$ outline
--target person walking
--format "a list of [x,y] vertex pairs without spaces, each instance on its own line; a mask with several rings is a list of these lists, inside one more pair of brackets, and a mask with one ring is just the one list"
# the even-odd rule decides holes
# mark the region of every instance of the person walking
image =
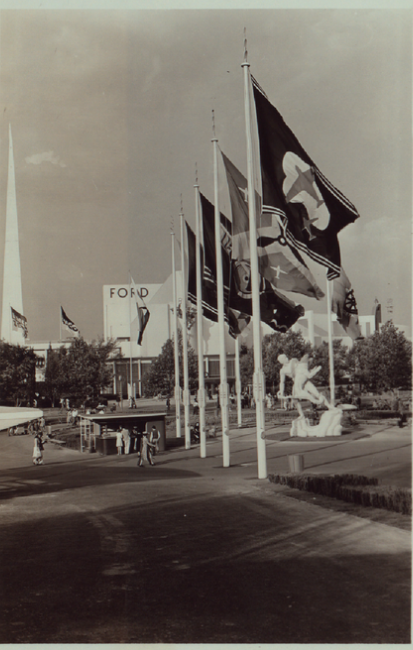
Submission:
[[145,430],[142,434],[141,444],[140,449],[140,457],[138,463],[138,467],[144,467],[144,463],[148,462],[152,467],[154,464],[152,456],[152,451],[155,445],[149,441],[149,433]]
[[116,433],[116,441],[117,453],[118,455],[122,455],[123,451],[123,429],[120,425]]
[[38,434],[34,437],[33,458],[33,464],[36,465],[42,465],[43,463],[43,458],[44,442],[40,434]]
[[130,453],[130,448],[131,438],[129,430],[125,428],[122,429],[122,434],[124,446],[124,451],[125,455]]
[[159,451],[159,447],[160,433],[157,429],[155,425],[153,425],[150,432],[149,437],[149,442],[153,444],[154,445],[153,450],[153,456],[155,456]]

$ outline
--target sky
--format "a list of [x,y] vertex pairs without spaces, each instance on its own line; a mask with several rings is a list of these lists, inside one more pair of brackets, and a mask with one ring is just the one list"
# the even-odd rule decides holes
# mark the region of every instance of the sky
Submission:
[[[171,221],[178,235],[181,200],[186,220],[195,228],[194,182],[196,172],[201,192],[213,201],[212,109],[219,146],[245,176],[246,172],[246,145],[243,88],[244,27],[251,71],[323,174],[356,206],[361,217],[339,234],[342,264],[353,285],[360,314],[370,314],[376,297],[382,305],[384,319],[390,318],[387,306],[392,299],[394,323],[411,326],[412,107],[412,13],[405,9],[330,9],[55,10],[1,10],[0,18],[0,251],[4,249],[9,123],[13,134],[24,309],[31,341],[59,339],[60,304],[88,340],[103,335],[102,285],[128,284],[130,270],[136,284],[163,283],[171,272]],[[325,313],[326,303],[288,294],[306,308]],[[224,173],[220,169],[220,209],[230,216]],[[325,270],[308,262],[324,291]]]

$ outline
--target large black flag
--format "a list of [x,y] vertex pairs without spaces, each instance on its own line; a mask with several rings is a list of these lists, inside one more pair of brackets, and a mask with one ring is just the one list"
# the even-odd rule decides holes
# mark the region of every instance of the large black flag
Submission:
[[337,233],[348,224],[355,221],[359,215],[354,205],[337,189],[328,181],[305,151],[274,106],[273,106],[253,78],[253,88],[259,137],[263,200],[262,215],[274,224],[274,238],[279,235],[279,226],[281,226],[282,236],[288,244],[307,254],[315,261],[327,267],[329,279],[340,276],[341,259]]

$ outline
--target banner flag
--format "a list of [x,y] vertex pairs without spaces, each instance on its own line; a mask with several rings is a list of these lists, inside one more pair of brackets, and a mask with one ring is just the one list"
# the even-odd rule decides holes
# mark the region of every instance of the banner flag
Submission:
[[137,314],[130,324],[131,334],[132,339],[132,332],[134,332],[134,336],[137,340],[137,344],[141,346],[144,332],[150,317],[150,312],[146,306],[144,301],[137,288],[132,277],[130,277],[131,283],[131,298],[134,294],[136,304]]
[[12,328],[14,331],[18,331],[18,329],[22,329],[25,340],[28,336],[27,318],[11,307]]
[[355,207],[321,172],[302,147],[277,110],[269,101],[267,97],[254,78],[252,80],[259,138],[263,201],[262,213],[267,216],[268,225],[278,223],[280,229],[279,242],[284,242],[328,269],[327,278],[339,278],[341,270],[340,250],[337,235],[345,226],[357,219],[359,215]]
[[64,328],[75,333],[79,336],[80,334],[79,330],[71,319],[69,319],[64,310],[62,306],[61,309],[61,321]]
[[359,324],[357,307],[353,289],[344,269],[341,269],[340,276],[333,280],[333,287],[331,308],[333,312],[337,314],[337,320],[349,336],[354,340],[363,338],[361,332]]
[[[290,247],[282,235],[278,222],[268,221],[268,215],[264,215],[258,220],[257,229],[257,241],[261,275],[271,282],[274,287],[287,291],[295,292],[319,299],[323,298],[324,294],[303,259],[295,249]],[[240,264],[242,272],[250,258],[249,238],[248,192],[246,179],[226,156],[221,152],[226,172],[231,204],[232,220],[232,255],[236,282],[237,270]],[[256,208],[260,209],[260,202],[259,197],[256,193]]]
[[187,246],[186,253],[187,251],[187,295],[189,302],[196,305],[197,301],[196,272],[196,236],[189,224],[185,221],[186,228]]

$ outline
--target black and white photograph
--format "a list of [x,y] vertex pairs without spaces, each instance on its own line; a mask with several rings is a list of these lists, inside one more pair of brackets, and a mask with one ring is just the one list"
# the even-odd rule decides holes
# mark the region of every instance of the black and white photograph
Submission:
[[37,644],[219,645],[398,644],[411,644],[412,384],[412,1],[378,5],[290,2],[145,4],[137,2],[43,3],[1,1],[0,12],[0,645]]

